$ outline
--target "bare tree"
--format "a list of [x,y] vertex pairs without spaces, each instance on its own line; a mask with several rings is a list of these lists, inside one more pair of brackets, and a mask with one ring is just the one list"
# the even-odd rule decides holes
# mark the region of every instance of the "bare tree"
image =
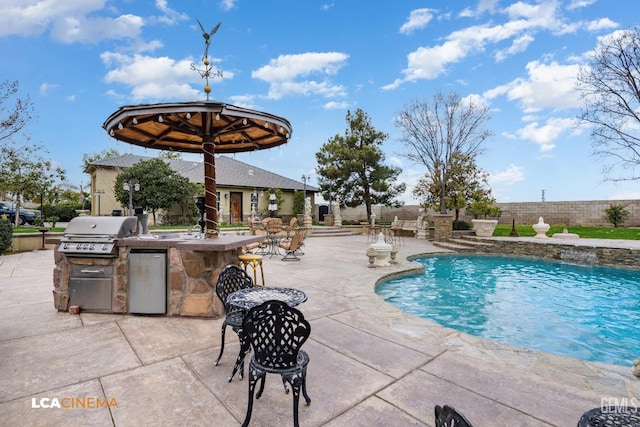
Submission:
[[602,169],[607,179],[614,181],[637,180],[640,176],[635,170],[640,164],[640,33],[638,26],[628,30],[617,31],[602,39],[593,54],[591,61],[581,69],[578,78],[577,88],[584,102],[579,118],[592,125],[591,136],[594,154],[599,158],[607,160]]
[[[426,167],[428,175],[431,181],[440,181],[445,188],[453,176],[450,172],[453,156],[460,155],[474,160],[481,149],[481,144],[493,134],[484,126],[490,117],[489,109],[485,106],[463,99],[457,93],[450,93],[446,95],[441,92],[436,92],[431,102],[415,100],[398,114],[395,120],[395,126],[402,131],[402,142],[408,150],[402,156]],[[441,213],[445,211],[445,198],[441,197]],[[440,174],[444,174],[444,179],[440,178]],[[443,190],[442,195],[447,193]]]
[[17,81],[11,82],[3,80],[0,84],[0,142],[5,140],[22,131],[25,126],[31,121],[33,112],[33,107],[29,97],[22,99],[18,96],[19,83]]

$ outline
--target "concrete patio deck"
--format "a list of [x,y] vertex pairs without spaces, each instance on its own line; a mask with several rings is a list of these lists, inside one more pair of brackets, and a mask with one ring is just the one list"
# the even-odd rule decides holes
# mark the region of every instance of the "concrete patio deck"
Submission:
[[[433,405],[450,403],[476,426],[575,426],[582,413],[603,403],[640,403],[640,382],[631,375],[631,367],[598,364],[527,350],[473,337],[403,313],[376,296],[373,289],[378,278],[416,267],[404,258],[414,254],[444,252],[427,241],[407,238],[398,255],[399,263],[390,267],[369,269],[365,252],[368,245],[364,236],[309,238],[300,262],[281,262],[278,258],[264,259],[266,285],[295,287],[306,291],[309,300],[299,307],[311,324],[311,337],[304,347],[310,356],[307,386],[312,401],[310,406],[300,405],[301,426],[434,426]],[[247,401],[247,380],[226,382],[239,348],[236,335],[228,330],[224,355],[219,366],[212,365],[219,350],[221,320],[82,313],[78,316],[55,311],[52,298],[53,250],[43,250],[0,257],[0,426],[201,426],[238,426],[244,419]],[[270,375],[262,398],[254,402],[252,426],[292,425],[292,396],[284,393],[279,379]],[[95,407],[50,409],[39,407],[53,399],[69,404],[82,402]],[[96,407],[96,399],[110,401],[112,408]]]

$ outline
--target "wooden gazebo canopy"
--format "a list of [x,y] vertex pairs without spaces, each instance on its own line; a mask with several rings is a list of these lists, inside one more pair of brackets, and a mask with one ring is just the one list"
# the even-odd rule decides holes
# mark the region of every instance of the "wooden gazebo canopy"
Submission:
[[286,143],[291,136],[292,130],[290,123],[286,119],[262,112],[222,103],[206,101],[200,102],[145,104],[122,107],[108,117],[103,126],[110,136],[122,141],[147,148],[194,153],[203,153],[205,168],[205,207],[208,238],[217,235],[217,209],[215,175],[215,154],[236,153],[271,148]]

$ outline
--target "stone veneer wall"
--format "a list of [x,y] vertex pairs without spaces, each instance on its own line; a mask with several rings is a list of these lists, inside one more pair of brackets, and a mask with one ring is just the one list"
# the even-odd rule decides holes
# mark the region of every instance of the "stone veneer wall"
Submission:
[[[237,263],[238,249],[229,250],[225,252],[180,250],[172,247],[168,249],[169,268],[168,273],[168,307],[167,315],[174,316],[217,317],[224,315],[224,307],[215,292],[215,285],[219,273],[227,265]],[[118,247],[119,252],[117,258],[89,258],[67,257],[57,251],[57,246],[54,252],[55,265],[53,277],[54,287],[53,294],[55,308],[61,311],[69,311],[69,284],[71,264],[91,266],[106,266],[113,265],[114,269],[113,286],[112,313],[128,313],[129,247]]]
[[[487,245],[474,246],[474,253],[501,254],[512,256],[524,256],[560,260],[575,263],[623,268],[640,269],[640,251],[631,249],[584,246],[575,243],[571,244],[549,243],[542,239],[535,241],[511,240],[507,238],[491,238],[487,239],[475,238],[473,240],[487,243]],[[579,242],[578,238],[573,242]]]
[[179,250],[175,248],[169,248],[169,302],[168,315],[208,317],[218,317],[224,315],[224,307],[215,292],[215,284],[219,274],[224,267],[230,264],[236,264],[240,249],[231,250],[226,252]]

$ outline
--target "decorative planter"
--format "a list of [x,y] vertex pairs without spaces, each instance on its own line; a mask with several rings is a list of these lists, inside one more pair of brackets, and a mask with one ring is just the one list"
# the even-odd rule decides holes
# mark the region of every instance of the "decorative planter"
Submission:
[[481,237],[489,237],[493,236],[494,231],[498,223],[498,220],[476,219],[472,219],[473,226],[473,230],[475,231],[476,236]]

